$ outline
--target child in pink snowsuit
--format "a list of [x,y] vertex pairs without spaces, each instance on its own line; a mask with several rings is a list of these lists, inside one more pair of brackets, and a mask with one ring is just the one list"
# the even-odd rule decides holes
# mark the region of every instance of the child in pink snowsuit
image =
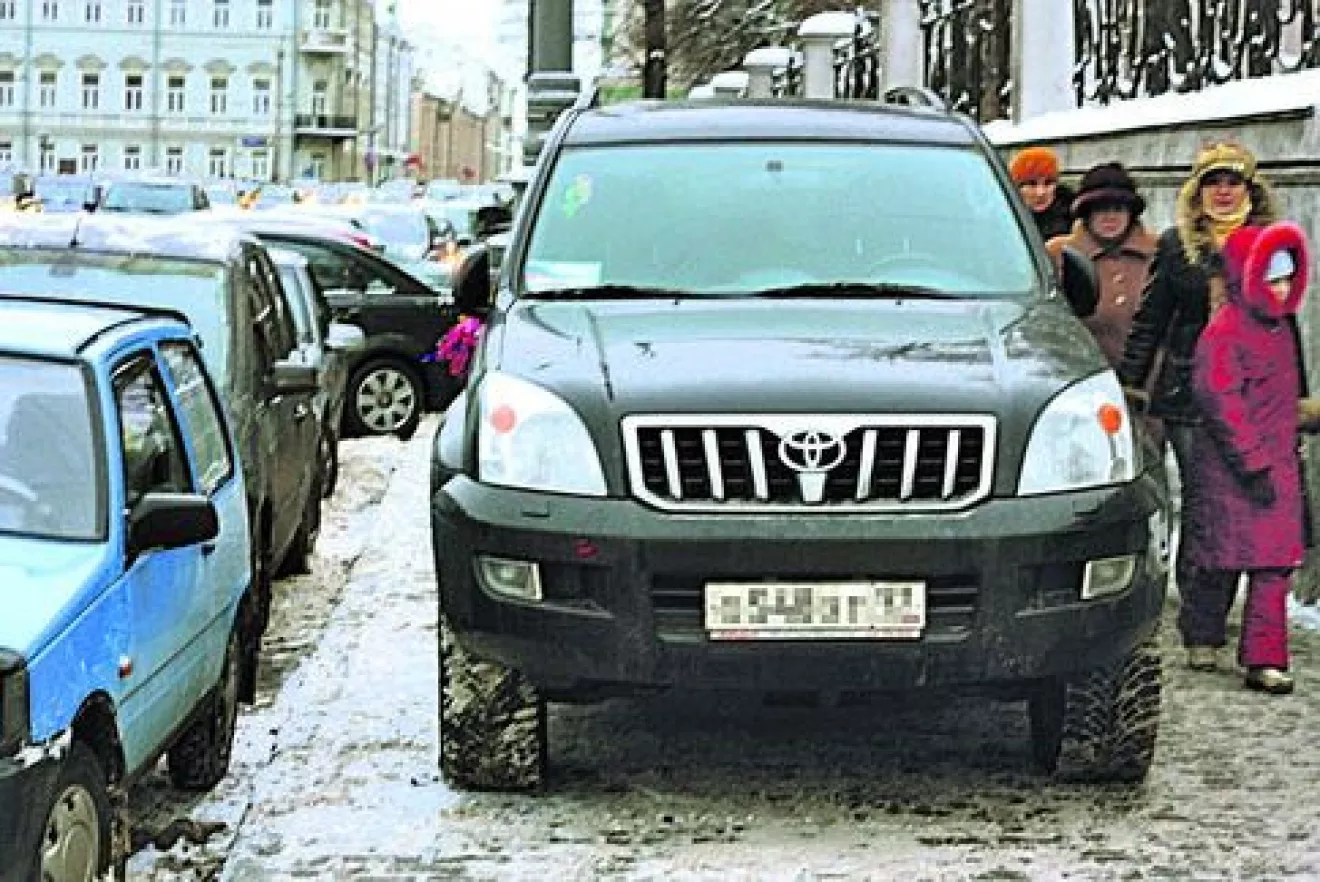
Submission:
[[1185,529],[1194,532],[1195,565],[1219,572],[1222,597],[1187,597],[1179,623],[1190,645],[1221,646],[1238,573],[1247,572],[1249,584],[1238,656],[1246,671],[1245,686],[1275,695],[1291,693],[1286,608],[1292,571],[1301,564],[1305,551],[1303,507],[1305,503],[1298,453],[1298,403],[1303,387],[1300,349],[1295,316],[1306,289],[1310,257],[1305,235],[1297,224],[1283,222],[1264,227],[1243,227],[1229,236],[1223,248],[1229,301],[1213,314],[1198,341],[1193,366],[1193,388],[1208,427],[1197,455],[1196,480],[1201,481],[1195,510],[1184,513]]

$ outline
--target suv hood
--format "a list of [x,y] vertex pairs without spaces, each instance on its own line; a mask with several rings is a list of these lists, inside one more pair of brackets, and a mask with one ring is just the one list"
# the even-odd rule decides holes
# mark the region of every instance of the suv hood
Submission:
[[492,331],[493,366],[545,386],[586,411],[599,401],[621,412],[819,412],[931,411],[996,412],[1024,404],[1034,411],[1066,383],[1103,369],[1105,364],[1086,329],[1059,303],[955,300],[728,300],[518,302]]
[[99,543],[71,543],[5,535],[0,537],[0,646],[21,653],[30,658],[56,633],[81,610],[82,599],[102,570],[106,547]]

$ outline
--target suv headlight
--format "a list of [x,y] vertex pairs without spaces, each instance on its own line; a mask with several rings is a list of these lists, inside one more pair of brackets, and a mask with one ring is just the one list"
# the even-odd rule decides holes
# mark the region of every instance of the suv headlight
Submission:
[[482,381],[479,394],[478,477],[482,482],[517,488],[590,496],[605,496],[606,487],[600,460],[590,435],[581,419],[564,401],[541,387],[506,374],[490,373]]
[[30,711],[27,667],[22,656],[6,650],[0,650],[0,757],[14,756],[28,741],[30,734]]
[[1018,491],[1021,496],[1071,491],[1125,482],[1134,479],[1138,471],[1137,447],[1131,419],[1117,378],[1111,369],[1068,387],[1057,395],[1040,414],[1030,436],[1022,466]]

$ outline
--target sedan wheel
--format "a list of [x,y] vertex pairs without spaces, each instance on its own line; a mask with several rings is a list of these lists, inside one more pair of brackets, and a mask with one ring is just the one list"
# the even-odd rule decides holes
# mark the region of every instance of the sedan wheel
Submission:
[[374,361],[356,371],[350,384],[350,406],[347,413],[352,434],[397,435],[408,438],[415,430],[421,414],[420,386],[415,374],[399,362]]
[[107,867],[110,809],[104,775],[90,749],[80,742],[74,742],[67,756],[55,793],[55,797],[46,814],[36,857],[37,879],[53,882],[92,882]]

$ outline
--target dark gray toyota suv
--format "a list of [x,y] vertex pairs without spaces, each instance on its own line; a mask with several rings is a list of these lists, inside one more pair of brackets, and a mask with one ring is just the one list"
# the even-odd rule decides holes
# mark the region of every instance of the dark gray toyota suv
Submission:
[[461,309],[486,313],[489,325],[464,396],[452,406],[435,443],[431,504],[441,620],[441,770],[456,785],[491,789],[536,787],[545,775],[545,703],[592,700],[672,686],[885,693],[916,688],[982,692],[1028,700],[1034,756],[1043,769],[1071,778],[1140,781],[1151,765],[1160,711],[1160,660],[1152,641],[1167,585],[1165,498],[1116,379],[1068,303],[1094,301],[1094,282],[1072,256],[1059,280],[1001,164],[973,123],[937,108],[777,102],[579,106],[563,114],[547,142],[516,225],[492,303],[487,259],[477,249],[454,281]]

